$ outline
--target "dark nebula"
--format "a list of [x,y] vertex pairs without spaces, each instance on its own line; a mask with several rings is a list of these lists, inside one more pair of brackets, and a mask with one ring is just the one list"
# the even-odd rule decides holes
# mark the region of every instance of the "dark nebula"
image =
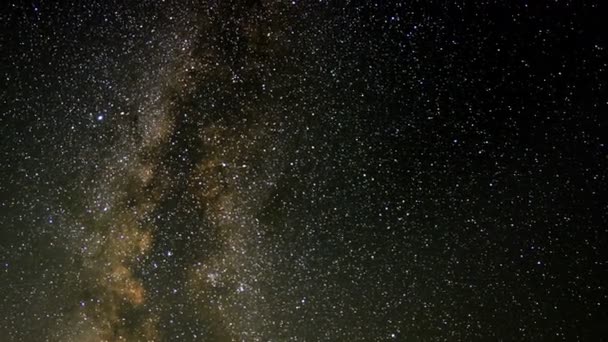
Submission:
[[608,337],[607,173],[608,143],[603,136],[608,124],[608,44],[600,2],[456,1],[117,1],[6,1],[0,9],[0,341],[553,341],[602,341]]

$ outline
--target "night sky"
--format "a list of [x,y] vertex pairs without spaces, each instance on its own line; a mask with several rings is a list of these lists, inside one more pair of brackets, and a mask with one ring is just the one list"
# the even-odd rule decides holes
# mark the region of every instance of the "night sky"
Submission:
[[0,341],[65,342],[130,341],[608,341],[608,174],[608,140],[602,136],[608,127],[608,43],[601,1],[445,1],[163,0],[22,1],[3,0],[0,8]]

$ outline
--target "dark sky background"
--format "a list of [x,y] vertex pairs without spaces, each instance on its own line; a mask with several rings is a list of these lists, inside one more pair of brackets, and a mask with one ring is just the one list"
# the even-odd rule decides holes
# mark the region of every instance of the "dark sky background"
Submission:
[[601,1],[176,1],[6,1],[2,2],[0,16],[0,341],[554,341],[601,341],[608,336],[607,174],[608,142],[602,136],[608,125],[608,44]]

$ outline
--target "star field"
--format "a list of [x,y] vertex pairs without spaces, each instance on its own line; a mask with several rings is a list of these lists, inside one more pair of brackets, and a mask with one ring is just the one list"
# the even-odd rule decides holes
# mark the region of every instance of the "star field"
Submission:
[[601,341],[607,336],[607,185],[608,143],[601,132],[606,130],[608,48],[600,2],[449,2],[269,1],[108,1],[5,1],[0,8],[0,340],[5,341],[541,341]]

